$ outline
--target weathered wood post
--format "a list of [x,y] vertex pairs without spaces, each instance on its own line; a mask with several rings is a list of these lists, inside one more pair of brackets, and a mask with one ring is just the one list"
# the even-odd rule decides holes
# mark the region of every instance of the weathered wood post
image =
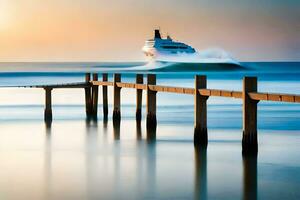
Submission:
[[[92,88],[92,114],[93,119],[97,119],[98,107],[98,92],[99,86],[95,85],[93,85]],[[93,81],[98,81],[98,74],[93,74]]]
[[[108,116],[108,91],[107,86],[102,86],[103,103],[103,116],[104,120],[107,120]],[[102,78],[103,82],[107,82],[108,80],[108,75],[107,73],[103,73]]]
[[121,107],[120,109],[121,95],[120,97],[121,88],[116,85],[118,84],[116,83],[121,82],[121,75],[119,74],[114,74],[113,89],[114,87],[114,103],[113,107],[114,105],[113,114],[113,121],[115,121],[116,122],[121,120]]
[[[136,89],[136,121],[139,122],[141,121],[142,117],[142,98],[143,90],[141,89]],[[139,84],[143,84],[143,75],[141,74],[137,74],[136,77],[136,83]]]
[[44,122],[45,120],[46,124],[48,124],[52,122],[52,99],[51,94],[52,88],[48,87],[43,88],[45,89],[45,103],[44,118]]
[[156,85],[156,75],[154,74],[148,74],[147,77],[147,114],[146,125],[147,129],[156,129],[157,124],[156,113],[156,93],[158,92],[150,90],[150,85]]
[[242,153],[245,154],[257,154],[258,149],[257,132],[257,105],[258,101],[254,100],[253,100],[249,97],[248,92],[257,92],[257,78],[255,77],[244,77],[243,82],[243,90],[242,94],[243,100],[243,130],[242,149]]
[[208,141],[207,128],[207,97],[200,94],[199,89],[206,89],[207,85],[207,83],[206,76],[202,76],[196,75],[195,78],[195,90],[194,99],[195,103],[194,108],[194,145],[208,146],[207,145]]
[[[92,104],[91,91],[91,87],[86,87],[85,90],[85,100],[86,110],[86,114],[87,118],[90,118],[92,114]],[[90,83],[91,74],[90,73],[86,73],[85,80],[87,84],[91,84]]]

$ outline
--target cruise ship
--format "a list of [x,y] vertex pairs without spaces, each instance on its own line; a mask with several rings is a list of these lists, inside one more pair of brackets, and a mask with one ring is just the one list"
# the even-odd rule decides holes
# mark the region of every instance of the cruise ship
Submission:
[[154,31],[154,39],[151,39],[146,41],[144,46],[142,49],[146,56],[151,58],[155,58],[159,55],[167,55],[186,54],[192,54],[196,52],[195,49],[188,45],[183,43],[174,41],[170,36],[167,36],[164,40],[161,36],[159,28]]

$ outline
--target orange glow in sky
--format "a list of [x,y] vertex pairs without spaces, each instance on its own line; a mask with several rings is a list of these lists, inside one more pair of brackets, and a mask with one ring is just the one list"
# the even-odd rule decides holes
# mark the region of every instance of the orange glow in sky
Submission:
[[139,61],[144,59],[141,49],[145,40],[152,37],[154,28],[161,27],[163,33],[168,33],[176,39],[187,43],[200,50],[212,47],[222,48],[231,53],[236,59],[244,61],[271,60],[300,60],[299,20],[300,15],[297,9],[300,3],[292,0],[283,2],[275,0],[271,3],[250,3],[253,1],[247,0],[242,3],[236,0],[225,2],[203,0],[199,1],[189,0],[184,1],[174,0],[159,1],[155,0],[125,0],[120,2],[104,0],[0,0],[0,61],[128,61]]
[[12,13],[11,6],[8,0],[0,0],[0,30],[4,31],[11,23],[14,23],[11,21]]

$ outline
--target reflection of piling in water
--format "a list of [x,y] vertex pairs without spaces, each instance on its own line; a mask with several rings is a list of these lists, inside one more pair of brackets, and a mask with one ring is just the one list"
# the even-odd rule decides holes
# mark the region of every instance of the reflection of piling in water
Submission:
[[90,128],[92,120],[90,119],[92,118],[86,118],[85,123],[87,129]]
[[120,140],[120,122],[121,124],[120,120],[115,120],[113,121],[113,125],[114,139],[116,140]]
[[44,199],[51,199],[52,180],[52,151],[51,136],[52,138],[51,131],[51,124],[50,127],[46,127],[45,141],[45,145],[44,164],[44,168],[45,182],[44,180],[45,194],[46,198]]
[[85,160],[86,179],[85,183],[87,194],[86,192],[87,197],[85,198],[89,199],[93,199],[94,198],[94,194],[99,190],[98,186],[98,182],[97,171],[99,170],[97,167],[97,161],[94,156],[94,152],[97,152],[98,148],[98,127],[96,121],[92,121],[91,125],[86,127],[85,140],[85,152],[84,156]]
[[151,196],[149,199],[155,199],[156,195],[157,182],[156,181],[156,165],[157,161],[156,150],[156,144],[157,146],[156,140],[151,139],[147,139],[146,150],[146,164],[145,162],[147,176],[146,180],[147,184],[147,190]]
[[137,140],[141,140],[142,138],[142,132],[141,123],[140,122],[136,122],[136,134]]
[[46,130],[50,132],[52,125],[52,121],[45,121],[45,124]]
[[246,200],[256,200],[257,198],[257,155],[249,155],[247,156],[243,156],[243,199]]
[[145,183],[146,183],[144,176],[145,174],[145,170],[144,172],[145,167],[146,167],[144,162],[145,160],[145,148],[147,147],[147,143],[144,142],[146,141],[141,140],[142,136],[142,134],[141,123],[137,123],[136,126],[136,157],[135,155],[136,161],[136,186],[137,195],[136,199],[139,199],[140,196],[144,194]]
[[86,128],[87,130],[91,128],[92,127],[97,127],[98,125],[98,121],[96,119],[92,118],[86,118],[85,123],[86,121],[85,125],[86,123]]
[[146,132],[147,136],[147,140],[148,142],[152,142],[156,140],[156,127],[150,128],[147,127],[146,131],[147,133]]
[[108,119],[105,119],[104,117],[103,122],[103,127],[105,131],[107,131]]
[[[121,142],[117,142],[114,144],[114,148],[113,159],[114,157],[113,166],[113,187],[113,198],[111,199],[122,199],[124,198],[119,191],[121,191],[122,186],[121,182],[122,166],[122,161],[121,157],[122,147]],[[115,127],[114,130],[115,132]],[[118,130],[119,132],[119,129]]]
[[195,184],[194,199],[196,200],[201,199],[207,199],[207,148],[205,147],[195,145],[195,169]]

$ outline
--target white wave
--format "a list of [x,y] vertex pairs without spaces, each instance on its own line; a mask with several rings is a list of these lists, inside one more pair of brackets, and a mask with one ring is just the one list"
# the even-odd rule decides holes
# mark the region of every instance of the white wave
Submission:
[[165,62],[182,63],[224,63],[235,64],[239,64],[239,62],[232,58],[232,56],[227,52],[221,49],[217,48],[210,48],[212,49],[208,49],[191,54],[183,53],[171,55],[166,55],[160,54],[154,59],[157,61]]
[[133,72],[138,71],[146,71],[157,70],[172,66],[178,64],[195,64],[199,63],[208,64],[234,64],[239,65],[239,62],[233,59],[230,54],[225,51],[221,49],[215,48],[208,49],[192,54],[188,54],[184,53],[171,55],[164,55],[160,54],[154,59],[149,60],[145,65],[140,65],[124,67],[97,67],[93,69],[98,72],[99,70],[104,71],[112,72],[119,71]]
[[172,65],[175,63],[168,62],[164,63],[158,62],[156,60],[153,60],[149,61],[146,65],[133,67],[132,66],[131,70],[152,70],[156,69],[155,70],[167,67]]

